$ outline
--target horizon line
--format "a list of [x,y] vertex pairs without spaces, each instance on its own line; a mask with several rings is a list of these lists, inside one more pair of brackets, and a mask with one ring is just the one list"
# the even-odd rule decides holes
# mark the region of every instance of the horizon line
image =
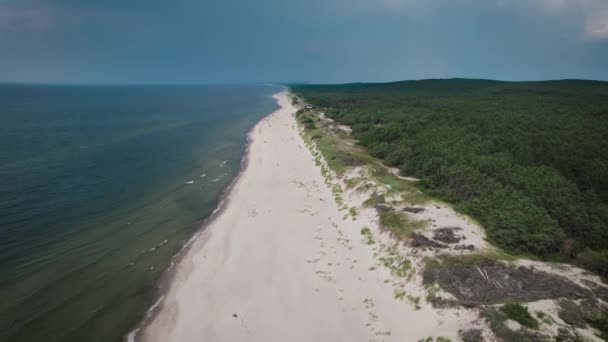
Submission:
[[0,86],[234,86],[241,85],[280,86],[303,85],[338,85],[371,84],[387,84],[412,81],[451,80],[465,80],[492,81],[510,83],[537,82],[566,81],[580,81],[603,82],[608,82],[608,80],[579,78],[534,79],[520,80],[507,80],[487,78],[467,77],[446,77],[444,78],[420,78],[404,79],[385,81],[362,81],[340,82],[322,82],[304,81],[256,82],[55,82],[35,81],[31,82],[15,81],[0,81]]

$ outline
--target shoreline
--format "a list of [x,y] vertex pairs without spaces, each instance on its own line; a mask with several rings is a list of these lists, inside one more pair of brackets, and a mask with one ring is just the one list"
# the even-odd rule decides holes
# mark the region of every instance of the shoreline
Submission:
[[[280,108],[265,115],[253,125],[247,134],[245,147],[240,162],[238,173],[222,191],[218,197],[217,205],[209,216],[192,224],[197,227],[195,232],[189,239],[185,241],[182,247],[170,260],[170,266],[167,267],[157,281],[155,300],[153,304],[147,309],[139,323],[123,336],[123,341],[128,342],[135,342],[140,340],[138,336],[154,319],[162,309],[168,292],[177,272],[177,267],[188,253],[194,244],[201,236],[212,222],[223,212],[230,202],[231,191],[248,167],[250,156],[250,148],[253,141],[253,133],[255,129],[264,119],[280,109]],[[274,94],[273,97],[289,90],[285,89]],[[270,87],[275,85],[268,84]]]
[[[137,332],[136,341],[193,341],[202,339],[216,341],[289,341],[333,340],[380,341],[416,340],[435,335],[456,339],[459,330],[475,320],[476,312],[459,309],[442,311],[427,307],[421,308],[406,292],[421,296],[424,289],[416,284],[407,284],[393,267],[383,267],[378,252],[392,258],[394,240],[389,234],[379,234],[376,211],[363,211],[351,220],[324,175],[323,166],[319,169],[317,152],[308,145],[295,118],[296,108],[292,105],[286,91],[274,96],[281,107],[258,122],[252,131],[247,153],[247,165],[231,186],[222,209],[208,222],[171,271],[172,275],[161,303]],[[361,227],[372,227],[378,245],[372,247],[362,239]],[[360,206],[360,198],[346,198],[346,205]],[[403,324],[404,319],[414,324]]]
[[[420,339],[433,334],[457,339],[458,330],[476,318],[473,312],[459,309],[442,312],[428,307],[422,308],[396,292],[395,286],[411,291],[391,267],[382,267],[376,251],[361,239],[361,227],[371,227],[377,233],[377,216],[370,211],[361,212],[358,218],[350,218],[336,200],[333,187],[328,184],[317,164],[317,154],[307,144],[295,118],[296,109],[291,103],[285,91],[276,96],[281,108],[264,118],[254,127],[247,157],[249,163],[235,182],[219,215],[215,216],[192,244],[176,266],[163,302],[138,333],[136,341],[192,341],[204,339],[215,341],[298,341],[322,340],[389,341]],[[395,243],[390,235],[375,236],[380,246]],[[415,284],[411,290],[417,295],[424,290]],[[358,206],[357,199],[347,198],[347,204]],[[415,324],[404,326],[404,318]]]

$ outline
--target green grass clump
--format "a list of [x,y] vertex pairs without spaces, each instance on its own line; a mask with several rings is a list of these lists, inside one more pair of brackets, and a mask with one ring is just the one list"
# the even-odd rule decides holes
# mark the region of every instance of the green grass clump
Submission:
[[510,319],[515,321],[519,323],[523,326],[527,327],[531,329],[538,329],[539,323],[529,312],[527,307],[521,304],[516,302],[507,303],[499,309]]
[[353,220],[355,220],[358,214],[358,211],[356,207],[350,207],[349,209],[349,213],[351,216]]
[[365,240],[364,240],[367,245],[371,245],[375,243],[372,232],[371,231],[368,227],[363,227],[361,230],[361,234],[364,236]]
[[549,325],[553,325],[555,322],[552,317],[544,312],[540,311],[536,311],[535,313],[539,320],[545,324]]

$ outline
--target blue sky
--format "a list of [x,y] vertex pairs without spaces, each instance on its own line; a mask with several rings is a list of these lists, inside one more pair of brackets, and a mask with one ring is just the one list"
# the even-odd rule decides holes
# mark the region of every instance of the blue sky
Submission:
[[315,82],[324,83],[458,77],[527,80],[573,78],[608,80],[608,0],[216,0],[0,0],[0,82],[157,83]]

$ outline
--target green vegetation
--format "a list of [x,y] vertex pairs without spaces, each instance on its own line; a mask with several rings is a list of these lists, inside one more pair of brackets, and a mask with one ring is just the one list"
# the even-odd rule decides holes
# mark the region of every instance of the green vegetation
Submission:
[[608,83],[591,81],[511,82],[454,79],[398,82],[386,84],[358,84],[327,86],[307,85],[291,87],[293,91],[308,102],[324,109],[327,116],[353,128],[352,136],[375,157],[382,159],[386,165],[398,167],[403,174],[421,178],[419,184],[428,193],[455,204],[459,210],[478,220],[486,229],[491,240],[506,251],[537,256],[546,260],[573,261],[604,276],[608,275],[608,95]]
[[305,130],[308,138],[314,141],[317,149],[323,156],[329,168],[336,173],[337,177],[343,177],[346,167],[360,165],[373,161],[373,159],[359,147],[349,144],[349,141],[338,134],[333,133],[326,130],[326,123],[317,116],[314,112],[303,110],[296,111],[296,118]]
[[408,236],[412,232],[423,227],[426,222],[420,221],[415,221],[410,219],[405,215],[401,213],[394,210],[387,210],[379,213],[379,219],[380,227],[389,231],[399,238],[403,238]]
[[356,207],[352,207],[350,208],[349,209],[349,213],[351,216],[353,220],[355,220],[358,214],[358,212]]
[[470,329],[466,330],[461,330],[459,331],[459,335],[463,342],[484,342],[484,340],[481,329]]
[[420,340],[417,342],[450,342],[452,341],[448,338],[442,337],[441,336],[434,339],[433,337],[428,337]]
[[482,310],[482,315],[488,323],[492,331],[500,341],[509,342],[534,342],[539,341],[538,337],[534,334],[522,329],[515,331],[510,329],[505,323],[508,318],[501,310],[498,310],[488,307]]
[[559,328],[558,329],[558,334],[555,338],[555,342],[587,342],[587,339],[584,338],[574,330],[573,329]]
[[371,231],[368,227],[363,227],[361,230],[361,234],[364,236],[365,240],[364,240],[367,245],[371,245],[375,244],[375,241],[373,237],[373,233]]
[[374,207],[380,204],[384,204],[385,202],[385,196],[383,195],[376,195],[378,196],[373,196],[363,202],[363,206],[366,207]]
[[540,311],[536,311],[535,313],[539,320],[548,325],[553,325],[555,322],[552,317],[544,312]]
[[533,329],[538,329],[539,323],[529,312],[527,307],[521,304],[516,302],[507,303],[499,309],[506,315],[507,318],[517,322],[526,327]]
[[383,167],[374,167],[372,171],[372,176],[381,183],[388,185],[391,192],[406,192],[411,191],[414,189],[410,181],[403,180],[398,178],[391,174]]
[[425,260],[425,264],[427,268],[441,267],[460,266],[468,267],[478,264],[484,260],[495,260],[512,261],[516,258],[510,255],[500,251],[484,251],[486,252],[481,252],[464,255],[450,255],[448,254]]
[[383,265],[390,270],[393,275],[400,277],[407,277],[409,272],[411,269],[411,262],[406,258],[398,254],[393,253],[388,256],[378,258],[383,264]]

